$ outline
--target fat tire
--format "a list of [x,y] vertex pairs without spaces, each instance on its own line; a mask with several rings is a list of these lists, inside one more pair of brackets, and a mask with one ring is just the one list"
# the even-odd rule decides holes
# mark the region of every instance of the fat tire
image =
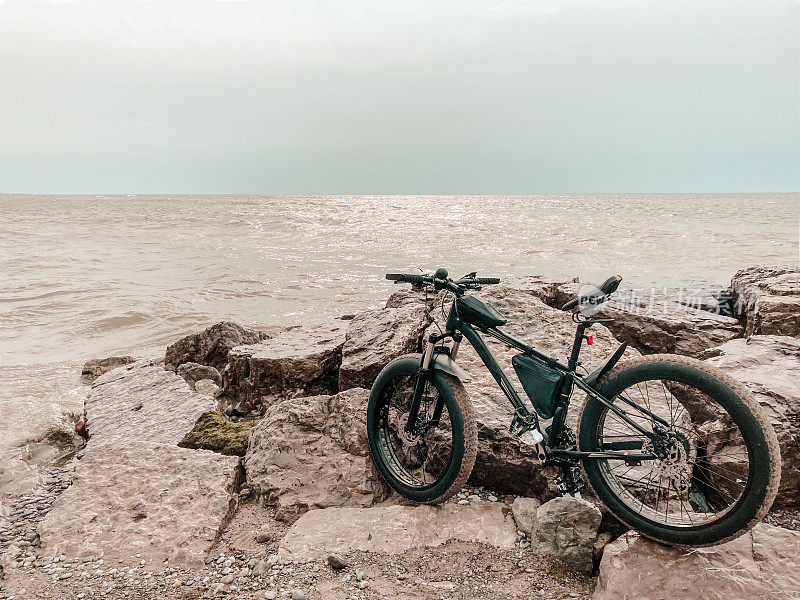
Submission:
[[381,476],[390,487],[402,496],[412,501],[427,504],[435,504],[444,502],[456,494],[467,481],[472,471],[477,454],[478,441],[477,426],[471,401],[460,379],[436,370],[431,381],[444,401],[454,427],[458,424],[462,432],[461,436],[456,436],[454,428],[454,450],[453,463],[448,469],[447,473],[431,487],[426,489],[417,489],[404,484],[386,463],[379,448],[378,423],[377,415],[381,393],[385,385],[394,378],[418,372],[421,361],[421,353],[402,355],[389,363],[379,374],[372,387],[367,410],[367,432],[371,457]]
[[[725,398],[726,406],[716,398],[727,411],[738,410],[745,415],[747,435],[756,437],[755,446],[756,481],[748,483],[745,494],[738,500],[732,509],[716,522],[697,526],[680,528],[661,525],[643,517],[619,500],[602,475],[597,461],[585,460],[583,466],[589,486],[610,511],[626,525],[659,542],[681,546],[712,546],[737,538],[750,530],[768,513],[777,494],[780,481],[781,461],[777,437],[763,410],[749,390],[740,382],[713,366],[693,358],[659,353],[622,362],[599,380],[597,389],[605,397],[612,397],[624,380],[637,371],[644,369],[655,374],[659,371],[673,375],[677,372],[711,383],[715,380]],[[579,415],[578,447],[582,450],[593,449],[598,420],[605,405],[588,396]]]

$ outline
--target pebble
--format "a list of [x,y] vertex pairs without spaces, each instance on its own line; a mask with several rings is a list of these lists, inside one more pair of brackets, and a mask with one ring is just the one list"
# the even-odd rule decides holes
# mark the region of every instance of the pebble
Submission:
[[272,541],[273,537],[271,533],[266,531],[256,533],[255,541],[260,544],[267,543]]
[[349,563],[342,557],[336,554],[332,554],[327,557],[327,562],[332,568],[336,570],[340,570],[348,567]]
[[294,589],[291,594],[291,596],[292,600],[306,600],[306,596],[304,592],[302,590],[298,589]]
[[265,591],[264,596],[265,600],[275,600],[277,597],[277,593],[274,591],[269,590],[271,591]]

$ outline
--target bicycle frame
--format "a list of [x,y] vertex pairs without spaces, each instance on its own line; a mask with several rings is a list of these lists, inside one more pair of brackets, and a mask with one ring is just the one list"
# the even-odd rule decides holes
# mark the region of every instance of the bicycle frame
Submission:
[[[577,328],[570,356],[566,365],[495,327],[479,327],[464,321],[458,314],[454,299],[446,324],[444,333],[430,335],[420,364],[420,376],[417,381],[405,431],[414,430],[426,382],[436,369],[434,357],[437,352],[448,352],[454,360],[463,336],[467,339],[508,399],[514,408],[514,417],[509,431],[519,436],[529,431],[539,433],[550,458],[569,460],[580,459],[637,461],[658,459],[655,454],[644,452],[631,452],[637,448],[624,449],[625,442],[606,444],[610,449],[597,452],[583,452],[560,446],[573,385],[604,404],[620,418],[635,429],[655,442],[659,439],[656,433],[646,430],[630,418],[624,410],[603,396],[576,371],[581,348],[586,330],[596,322],[590,319],[576,321]],[[565,374],[555,412],[546,439],[539,429],[539,418],[535,411],[529,410],[478,331],[497,340],[506,346],[538,359]],[[620,397],[623,402],[632,406],[655,421],[668,426],[666,421],[626,398]],[[433,419],[437,423],[443,409],[443,402],[440,398],[435,408]],[[448,338],[454,339],[453,349],[436,345]]]

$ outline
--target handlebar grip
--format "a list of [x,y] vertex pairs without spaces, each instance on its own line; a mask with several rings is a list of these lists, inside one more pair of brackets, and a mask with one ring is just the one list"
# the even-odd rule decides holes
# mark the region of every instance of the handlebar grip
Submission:
[[497,278],[475,278],[474,280],[476,284],[483,285],[499,284],[501,279]]
[[561,310],[564,311],[568,311],[572,309],[576,306],[577,306],[579,302],[579,298],[576,297],[563,305]]
[[417,285],[424,285],[424,280],[423,276],[419,275],[408,274],[394,273],[389,273],[385,275],[387,280],[392,280],[398,282],[404,282],[411,283]]

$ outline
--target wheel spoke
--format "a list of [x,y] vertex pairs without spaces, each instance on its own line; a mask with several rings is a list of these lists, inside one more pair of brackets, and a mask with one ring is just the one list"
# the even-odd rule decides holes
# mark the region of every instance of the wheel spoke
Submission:
[[381,447],[392,470],[398,478],[411,487],[424,488],[433,485],[446,473],[452,453],[453,439],[449,415],[445,404],[437,425],[433,424],[432,420],[439,397],[436,387],[429,380],[425,385],[414,430],[410,432],[405,431],[417,375],[387,384],[382,403],[384,418],[379,433],[382,440]]
[[[601,470],[610,487],[624,503],[647,519],[666,525],[682,527],[694,527],[718,518],[732,507],[744,491],[748,477],[750,456],[738,427],[713,399],[700,390],[684,383],[647,378],[631,384],[614,397],[614,402],[625,411],[626,417],[654,435],[645,435],[609,408],[603,408],[598,424],[597,448],[603,449],[605,443],[642,442],[642,452],[654,453],[659,458],[634,464],[605,461]],[[650,394],[651,385],[655,391],[660,387],[662,392]],[[631,400],[631,394],[637,397],[638,403]]]

